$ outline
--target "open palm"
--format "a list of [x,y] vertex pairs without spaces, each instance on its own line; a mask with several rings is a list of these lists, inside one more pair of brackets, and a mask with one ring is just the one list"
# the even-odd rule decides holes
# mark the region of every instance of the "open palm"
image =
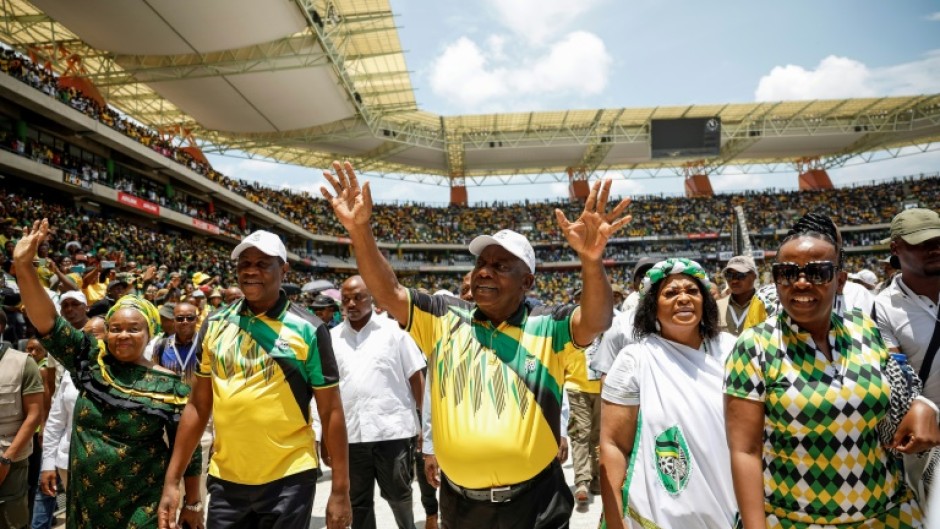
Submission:
[[49,226],[47,218],[42,220],[34,222],[32,228],[24,228],[23,235],[14,247],[13,258],[15,263],[32,263],[32,261],[38,253],[38,248],[41,243],[46,240],[49,234]]
[[336,194],[335,196],[330,193],[325,186],[321,186],[321,193],[330,203],[338,219],[348,231],[356,225],[369,225],[372,208],[372,199],[368,181],[360,187],[352,165],[348,162],[341,164],[337,161],[333,161],[333,167],[335,174],[324,170],[324,176],[328,181]]
[[612,180],[594,182],[584,208],[579,217],[573,221],[569,221],[560,209],[555,210],[556,218],[571,248],[575,250],[582,258],[593,259],[600,259],[610,237],[623,226],[632,221],[632,215],[620,216],[630,203],[630,198],[621,200],[608,214],[606,208]]

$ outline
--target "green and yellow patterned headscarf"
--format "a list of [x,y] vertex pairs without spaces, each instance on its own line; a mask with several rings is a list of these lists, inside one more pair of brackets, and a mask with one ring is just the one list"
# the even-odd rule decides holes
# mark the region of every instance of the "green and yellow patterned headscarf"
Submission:
[[115,312],[122,309],[129,308],[137,311],[142,314],[147,324],[150,338],[152,338],[161,330],[159,313],[155,306],[145,299],[134,295],[125,295],[116,301],[107,313],[105,320],[106,326]]
[[710,282],[708,276],[704,269],[698,262],[685,258],[671,258],[657,263],[647,271],[640,287],[640,296],[642,297],[649,293],[655,284],[661,281],[670,275],[677,274],[685,274],[700,280],[705,288],[709,288]]

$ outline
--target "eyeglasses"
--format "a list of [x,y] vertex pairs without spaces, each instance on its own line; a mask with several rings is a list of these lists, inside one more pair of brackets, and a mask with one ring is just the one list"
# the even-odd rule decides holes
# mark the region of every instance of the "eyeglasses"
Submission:
[[745,279],[748,275],[748,273],[743,273],[731,270],[724,272],[724,276],[727,281],[741,280]]
[[772,273],[775,283],[786,286],[790,286],[796,283],[802,275],[808,283],[815,285],[821,285],[826,284],[832,281],[838,268],[832,261],[813,261],[801,267],[795,263],[790,262],[774,263],[772,266]]
[[176,323],[193,322],[197,320],[197,316],[194,315],[190,316],[176,316],[175,319]]

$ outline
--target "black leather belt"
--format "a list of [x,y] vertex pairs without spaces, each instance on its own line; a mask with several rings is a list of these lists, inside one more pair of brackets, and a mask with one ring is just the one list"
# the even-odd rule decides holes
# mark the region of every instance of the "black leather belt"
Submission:
[[444,480],[452,490],[464,498],[476,501],[496,503],[504,503],[509,502],[531,488],[547,475],[551,473],[557,461],[553,461],[548,467],[532,478],[523,482],[517,484],[481,489],[471,489],[462,487],[443,476]]

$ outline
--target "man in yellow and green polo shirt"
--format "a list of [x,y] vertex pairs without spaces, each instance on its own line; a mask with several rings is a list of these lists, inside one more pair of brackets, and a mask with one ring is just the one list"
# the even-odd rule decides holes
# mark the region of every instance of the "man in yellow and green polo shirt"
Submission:
[[567,361],[610,325],[613,312],[613,295],[601,260],[609,236],[631,219],[618,218],[629,203],[625,201],[606,212],[610,182],[595,184],[579,218],[571,222],[558,210],[555,215],[569,243],[581,258],[583,287],[582,306],[536,307],[526,301],[526,293],[534,284],[535,253],[525,237],[508,229],[475,238],[469,251],[478,258],[471,274],[472,303],[448,296],[432,296],[403,288],[378,248],[371,229],[371,198],[367,183],[361,189],[351,164],[333,163],[334,173],[324,173],[336,196],[320,188],[353,241],[360,274],[375,299],[395,320],[402,322],[428,358],[428,377],[434,450],[442,472],[441,509],[444,527],[451,529],[489,528],[498,526],[549,529],[568,527],[574,501],[556,458],[560,436],[560,414]]
[[[200,360],[189,401],[180,420],[174,451],[165,479],[159,515],[161,528],[168,528],[178,506],[180,477],[212,414],[215,430],[214,452],[209,467],[208,527],[220,529],[278,527],[286,529],[306,529],[309,525],[315,491],[318,463],[310,414],[311,399],[315,398],[322,424],[325,451],[333,470],[332,489],[326,512],[328,529],[345,528],[351,523],[345,420],[338,389],[339,377],[327,327],[316,316],[290,302],[280,287],[288,270],[286,249],[278,236],[260,229],[246,237],[232,252],[238,283],[244,298],[207,317],[198,334]],[[183,505],[183,509],[201,510],[201,505]]]

